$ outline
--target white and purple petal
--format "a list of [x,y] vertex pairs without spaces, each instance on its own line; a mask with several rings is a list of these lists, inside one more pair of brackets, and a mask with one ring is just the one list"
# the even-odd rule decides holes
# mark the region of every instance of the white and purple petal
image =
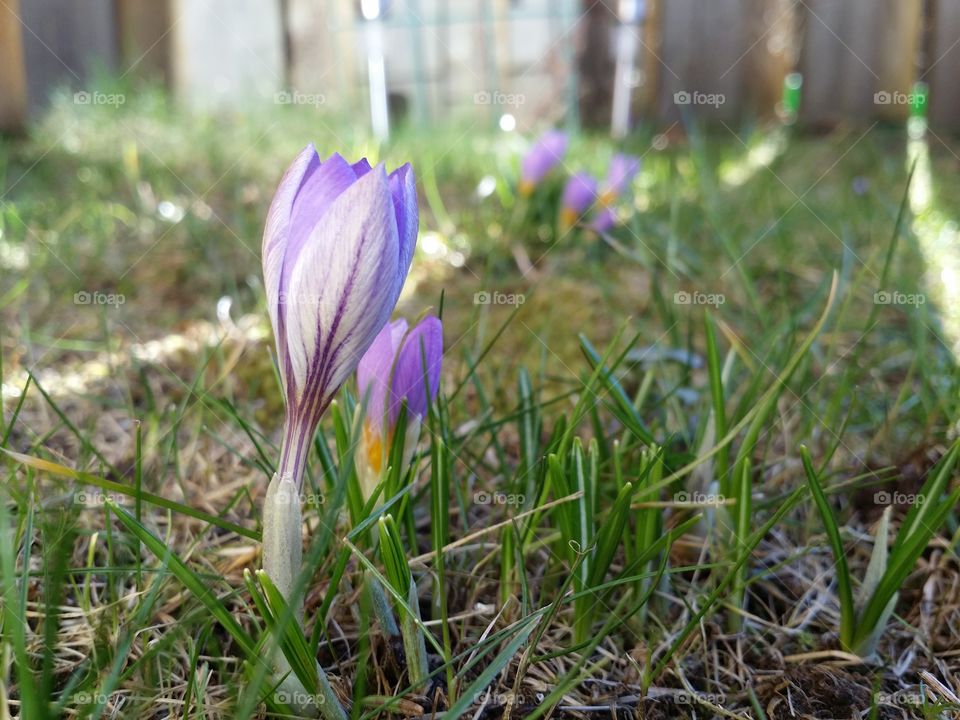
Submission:
[[289,287],[289,302],[286,307],[287,342],[297,411],[318,419],[335,392],[355,367],[389,317],[399,295],[403,279],[399,271],[399,242],[394,205],[383,166],[379,165],[360,178],[336,199],[326,211],[325,218],[315,229],[294,268]]
[[389,177],[389,182],[395,208],[397,225],[399,236],[399,259],[398,270],[405,279],[412,261],[416,242],[419,223],[417,198],[414,175],[412,168],[408,162],[394,170]]
[[301,253],[311,237],[317,225],[324,221],[324,216],[336,199],[357,181],[357,175],[353,168],[338,154],[333,154],[329,159],[315,165],[311,164],[304,176],[300,189],[292,206],[288,240],[284,258],[284,264],[280,287],[281,295],[289,290],[291,276]]
[[310,144],[301,151],[286,171],[277,189],[267,214],[262,243],[262,261],[266,296],[268,309],[278,344],[278,351],[282,352],[283,334],[278,322],[278,308],[280,303],[281,281],[285,254],[290,228],[292,209],[304,177],[311,168],[320,164],[314,145]]

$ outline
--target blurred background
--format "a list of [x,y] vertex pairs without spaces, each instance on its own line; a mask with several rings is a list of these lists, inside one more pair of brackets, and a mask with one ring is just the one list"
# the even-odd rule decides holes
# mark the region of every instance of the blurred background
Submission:
[[206,109],[249,109],[259,104],[311,105],[362,119],[379,138],[407,121],[421,127],[463,117],[507,130],[545,123],[608,129],[620,137],[642,119],[676,123],[683,113],[724,122],[773,116],[784,99],[785,79],[802,77],[804,101],[800,121],[816,126],[904,118],[917,92],[928,93],[931,126],[955,130],[960,124],[960,0],[1,0],[0,5],[0,128],[17,131],[44,109],[52,90],[71,88],[78,104],[120,103],[122,92],[105,92],[96,78],[160,83],[187,107]]

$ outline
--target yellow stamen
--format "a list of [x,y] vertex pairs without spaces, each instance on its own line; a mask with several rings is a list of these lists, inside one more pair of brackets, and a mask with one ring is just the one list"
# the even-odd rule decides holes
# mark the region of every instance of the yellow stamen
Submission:
[[521,180],[518,187],[519,194],[523,197],[529,197],[533,192],[535,188],[535,183],[528,180]]
[[577,221],[579,216],[577,212],[571,208],[567,207],[562,207],[560,214],[560,220],[559,220],[561,231],[565,231],[573,226]]
[[381,470],[383,457],[382,440],[382,433],[371,427],[368,423],[364,422],[363,427],[363,439],[364,445],[367,455],[368,466],[373,472],[378,474]]

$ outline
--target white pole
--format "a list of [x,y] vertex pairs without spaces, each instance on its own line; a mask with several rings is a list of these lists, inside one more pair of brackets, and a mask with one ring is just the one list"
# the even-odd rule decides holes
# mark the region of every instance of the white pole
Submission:
[[383,39],[383,28],[381,20],[381,0],[361,0],[361,13],[366,21],[365,36],[367,47],[367,58],[371,121],[374,136],[380,140],[386,140],[389,135],[389,120]]
[[632,91],[636,84],[637,70],[634,65],[639,43],[639,34],[642,30],[641,24],[645,14],[645,0],[620,0],[618,8],[618,25],[616,30],[615,51],[615,74],[612,104],[611,133],[614,138],[621,139],[628,134],[630,127],[630,111]]

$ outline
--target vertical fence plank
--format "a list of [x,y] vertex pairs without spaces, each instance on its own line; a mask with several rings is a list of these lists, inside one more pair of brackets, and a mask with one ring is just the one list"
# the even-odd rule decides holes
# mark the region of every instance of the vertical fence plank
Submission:
[[117,0],[117,25],[120,53],[120,71],[122,75],[140,78],[158,78],[166,82],[170,81],[170,65],[171,9],[168,0]]
[[288,75],[293,90],[323,99],[325,104],[346,111],[361,111],[359,97],[365,96],[361,88],[366,85],[365,68],[361,69],[359,59],[363,54],[363,37],[356,33],[354,11],[349,3],[337,2],[318,3],[314,0],[287,0],[286,5],[290,65]]
[[22,28],[19,18],[19,0],[6,0],[5,4],[0,4],[0,131],[15,131],[21,129],[26,119],[27,105],[27,87],[21,35]]
[[797,5],[795,0],[750,0],[745,9],[749,23],[750,43],[745,63],[746,105],[760,117],[765,119],[773,116],[782,96],[783,83],[786,75],[794,70],[799,54],[797,43]]
[[117,53],[113,0],[86,0],[82,4],[64,0],[31,0],[20,4],[20,16],[25,28],[22,35],[30,109],[43,108],[50,92],[60,87],[85,89],[96,71],[115,72]]
[[904,119],[909,113],[909,104],[901,101],[912,92],[914,83],[918,76],[918,63],[922,30],[923,8],[922,0],[878,0],[880,12],[886,19],[875,50],[878,54],[876,63],[879,76],[878,93],[886,93],[898,102],[877,105],[878,115],[885,119]]
[[849,44],[850,39],[845,20],[847,14],[843,3],[832,0],[810,0],[802,8],[803,35],[804,39],[801,60],[801,70],[804,76],[803,102],[801,117],[806,123],[836,123],[845,115],[855,111],[864,114],[863,108],[872,105],[870,98],[873,91],[873,72]]
[[577,98],[570,93],[576,86],[572,79],[580,72],[574,47],[581,31],[587,26],[578,0],[558,0],[547,2],[539,0],[525,5],[516,4],[506,17],[510,19],[510,65],[501,72],[501,82],[509,95],[518,94],[524,99],[521,104],[503,109],[518,116],[518,129],[528,132],[542,123],[555,123],[576,117]]
[[937,0],[933,6],[934,24],[926,74],[924,78],[930,85],[930,120],[935,126],[956,129],[960,126],[960,59],[960,0]]
[[658,111],[658,99],[660,95],[660,86],[663,67],[660,55],[662,51],[661,43],[662,7],[665,0],[648,0],[646,6],[646,15],[638,34],[639,53],[638,62],[638,86],[633,106],[641,117],[656,115]]
[[614,77],[614,59],[610,51],[610,45],[613,41],[615,28],[619,25],[617,21],[617,9],[615,0],[603,0],[586,4],[579,26],[580,44],[578,55],[578,65],[582,80],[579,100],[581,107],[581,114],[584,124],[596,127],[609,126]]
[[280,3],[275,0],[174,0],[173,7],[172,73],[175,93],[188,104],[198,107],[249,107],[250,101],[266,103],[283,101],[278,94],[285,84],[285,61]]
[[919,43],[922,7],[921,0],[808,0],[804,7],[804,45],[801,65],[804,75],[804,105],[801,116],[807,122],[830,124],[850,119],[864,121],[878,117],[892,119],[904,117],[909,110],[907,100],[916,71],[916,59]]
[[698,117],[717,119],[729,119],[740,115],[743,108],[745,77],[749,65],[747,59],[753,42],[748,25],[744,20],[748,0],[671,0],[663,3],[661,11],[661,59],[659,102],[660,114],[669,119],[679,119],[681,107]]

